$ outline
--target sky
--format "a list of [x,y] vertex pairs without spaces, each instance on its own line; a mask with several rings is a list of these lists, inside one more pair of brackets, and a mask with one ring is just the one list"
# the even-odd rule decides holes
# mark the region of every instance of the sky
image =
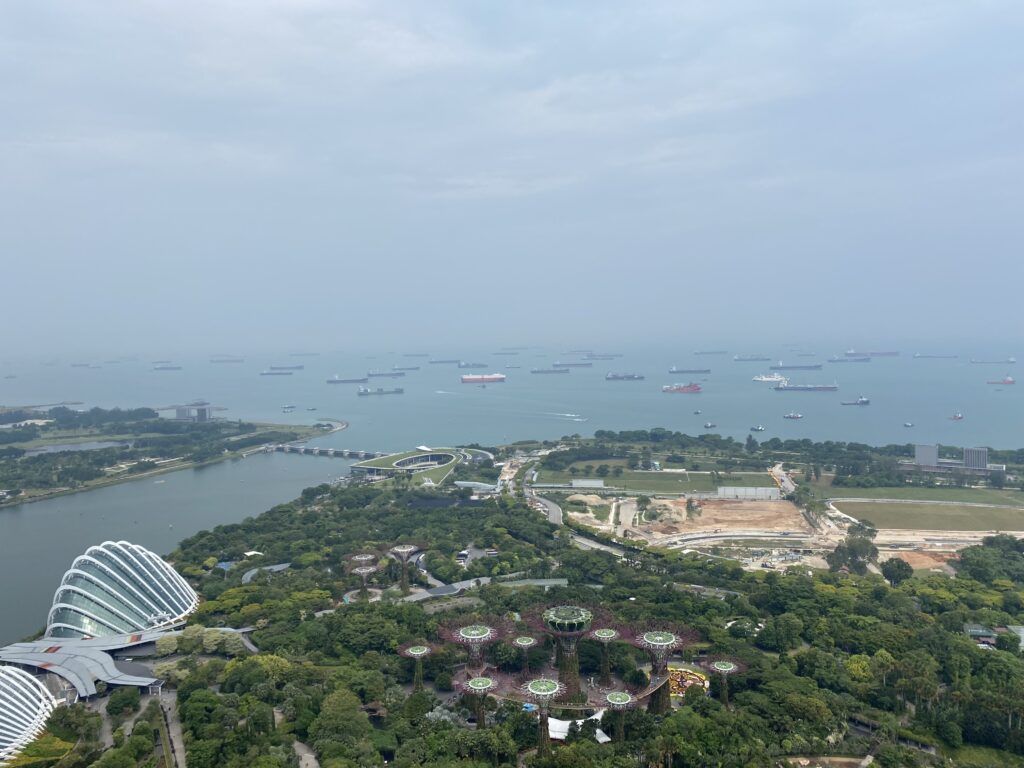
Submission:
[[240,351],[269,346],[422,344],[440,336],[472,343],[626,343],[639,339],[831,338],[869,343],[889,339],[1020,341],[1024,170],[1024,7],[1018,0],[778,0],[494,2],[311,0],[14,0],[0,4],[0,304],[5,352],[114,351],[147,347]]

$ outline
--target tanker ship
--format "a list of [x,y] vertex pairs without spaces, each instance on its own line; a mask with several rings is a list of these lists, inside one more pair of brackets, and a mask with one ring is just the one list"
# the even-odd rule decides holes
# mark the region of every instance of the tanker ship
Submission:
[[637,381],[646,379],[644,375],[632,373],[618,373],[608,372],[605,377],[606,381]]
[[771,389],[778,391],[813,392],[838,391],[838,384],[792,384],[787,381],[778,384]]
[[461,376],[461,383],[466,384],[478,384],[501,383],[506,381],[506,375],[498,373],[490,374],[469,374]]

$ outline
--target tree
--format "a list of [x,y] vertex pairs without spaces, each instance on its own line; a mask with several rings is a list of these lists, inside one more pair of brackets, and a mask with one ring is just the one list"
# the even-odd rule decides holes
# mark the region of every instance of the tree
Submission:
[[908,579],[913,575],[913,568],[907,562],[902,559],[893,557],[887,560],[881,565],[881,571],[883,576],[894,588]]

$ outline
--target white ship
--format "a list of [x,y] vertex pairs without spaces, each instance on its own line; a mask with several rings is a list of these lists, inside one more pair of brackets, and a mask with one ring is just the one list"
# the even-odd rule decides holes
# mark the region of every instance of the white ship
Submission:
[[773,372],[768,374],[761,374],[755,375],[752,379],[752,381],[759,382],[763,382],[780,383],[786,381],[786,377],[778,373]]

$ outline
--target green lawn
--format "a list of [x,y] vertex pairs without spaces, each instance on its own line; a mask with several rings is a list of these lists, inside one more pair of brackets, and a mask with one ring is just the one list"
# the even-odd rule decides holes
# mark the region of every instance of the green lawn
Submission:
[[[1020,506],[1024,509],[1024,492],[1018,490],[981,488],[977,489],[949,487],[935,488],[903,487],[851,488],[830,486],[829,477],[823,477],[821,481],[811,484],[819,497],[912,499],[926,501],[955,501],[973,503]],[[798,485],[802,484],[798,475],[796,479]]]
[[868,502],[840,502],[835,505],[843,512],[859,519],[866,519],[879,528],[939,530],[988,531],[993,530],[1024,530],[1024,509],[1019,510],[993,507],[977,507],[948,504],[914,504]]
[[[735,473],[731,475],[721,474],[721,483],[713,483],[711,473],[703,472],[679,473],[675,472],[647,472],[627,470],[619,478],[612,475],[603,478],[606,487],[624,489],[631,492],[642,492],[680,494],[689,492],[706,493],[716,492],[718,486],[775,487],[775,484],[768,473]],[[543,484],[569,484],[572,479],[603,479],[592,473],[588,478],[580,471],[575,477],[569,472],[542,469],[539,473],[537,482]]]
[[[360,466],[382,468],[391,468],[397,460],[398,461],[423,454],[428,452],[417,450],[404,452],[366,460],[358,462],[355,466]],[[438,448],[430,452],[446,453],[450,453],[457,457],[459,452],[455,449],[445,448]]]

